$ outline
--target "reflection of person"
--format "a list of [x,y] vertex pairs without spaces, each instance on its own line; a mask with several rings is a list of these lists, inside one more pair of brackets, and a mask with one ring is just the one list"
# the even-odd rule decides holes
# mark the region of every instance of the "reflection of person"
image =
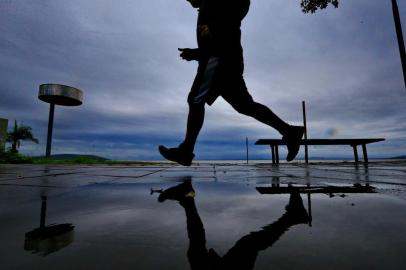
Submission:
[[302,200],[298,191],[292,188],[288,205],[286,207],[286,212],[276,221],[262,228],[260,231],[252,232],[238,240],[234,246],[221,258],[213,249],[207,250],[206,245],[205,230],[197,210],[194,199],[195,193],[189,180],[183,183],[165,190],[161,193],[158,199],[161,203],[168,199],[173,200],[177,200],[185,210],[187,221],[187,229],[189,240],[189,248],[187,254],[191,269],[253,269],[258,253],[263,250],[271,246],[291,227],[298,224],[305,224],[309,222],[309,216],[303,205]]
[[211,105],[220,95],[239,113],[250,116],[261,122],[274,128],[281,134],[287,145],[288,151],[287,161],[291,161],[296,157],[300,146],[299,142],[304,132],[304,128],[287,124],[267,107],[259,103],[255,102],[247,90],[243,76],[244,65],[243,60],[243,50],[241,44],[241,22],[247,13],[251,0],[186,0],[195,8],[199,8],[197,27],[197,49],[179,49],[181,52],[180,56],[187,61],[196,60],[199,64],[196,77],[188,97],[189,110],[185,140],[177,148],[167,148],[161,145],[158,150],[167,159],[189,167],[194,157],[193,151],[199,133],[203,124],[205,112],[205,103]]

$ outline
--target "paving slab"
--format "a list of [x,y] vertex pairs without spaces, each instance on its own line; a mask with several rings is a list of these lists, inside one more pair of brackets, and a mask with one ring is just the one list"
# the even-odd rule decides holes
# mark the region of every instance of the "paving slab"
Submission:
[[307,165],[300,163],[274,165],[263,163],[236,163],[202,162],[190,167],[167,165],[136,166],[16,165],[0,165],[0,231],[2,262],[2,269],[252,269],[403,269],[406,261],[406,165],[393,162],[372,162],[367,166],[348,163],[318,163]]

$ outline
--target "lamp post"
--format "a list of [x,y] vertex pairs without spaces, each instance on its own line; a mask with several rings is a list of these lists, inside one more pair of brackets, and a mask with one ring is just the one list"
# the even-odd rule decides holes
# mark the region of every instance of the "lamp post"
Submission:
[[400,55],[402,65],[403,73],[405,87],[406,89],[406,55],[404,42],[401,24],[398,6],[396,0],[392,0],[392,8],[394,19],[396,30],[397,37]]
[[38,98],[43,101],[50,104],[49,118],[48,125],[47,143],[46,150],[46,157],[50,157],[51,155],[52,134],[53,128],[54,115],[55,105],[68,106],[78,106],[82,104],[83,96],[83,92],[76,88],[64,85],[56,84],[42,84],[39,88]]
[[70,223],[58,224],[53,224],[46,226],[45,219],[46,219],[47,201],[47,196],[41,196],[41,207],[40,222],[40,226],[31,231],[27,232],[25,235],[24,249],[32,253],[37,253],[38,255],[45,256],[49,254],[57,251],[71,244],[74,240],[74,225]]

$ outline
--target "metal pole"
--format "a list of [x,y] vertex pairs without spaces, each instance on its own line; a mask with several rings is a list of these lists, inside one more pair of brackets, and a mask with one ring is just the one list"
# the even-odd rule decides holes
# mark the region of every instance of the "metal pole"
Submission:
[[53,128],[54,114],[55,104],[51,103],[50,106],[49,116],[48,127],[47,141],[46,152],[46,156],[48,159],[51,155],[52,134]]
[[308,153],[307,136],[307,131],[306,114],[305,101],[302,101],[303,116],[304,130],[305,128],[304,134],[305,146],[305,163],[308,164]]
[[404,42],[401,24],[398,6],[396,0],[392,0],[392,7],[394,19],[396,30],[398,43],[401,61],[402,65],[404,79],[405,89],[406,87],[406,55]]
[[246,162],[248,165],[249,161],[248,146],[248,137],[246,137]]

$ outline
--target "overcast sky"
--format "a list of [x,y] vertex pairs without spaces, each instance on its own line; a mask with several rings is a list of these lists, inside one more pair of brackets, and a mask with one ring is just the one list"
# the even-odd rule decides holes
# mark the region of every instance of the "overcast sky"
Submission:
[[[116,159],[160,159],[156,145],[176,146],[183,138],[187,114],[186,98],[197,68],[197,63],[181,61],[176,48],[196,46],[195,33],[197,12],[184,0],[0,0],[0,118],[8,118],[11,129],[14,119],[32,127],[35,135],[40,141],[38,145],[28,142],[22,144],[21,152],[30,155],[43,155],[45,150],[49,105],[38,100],[38,86],[43,83],[61,83],[84,90],[84,104],[79,107],[56,107],[53,143],[53,153],[70,153],[93,154]],[[268,106],[283,119],[293,124],[302,124],[301,100],[305,100],[307,106],[309,138],[355,138],[384,137],[388,141],[368,147],[371,157],[386,157],[406,154],[406,91],[404,87],[390,0],[341,0],[339,8],[330,7],[315,14],[302,14],[299,0],[252,0],[251,7],[242,27],[242,44],[244,48],[246,84],[255,100]],[[254,141],[260,138],[281,138],[276,131],[236,112],[220,98],[206,110],[206,120],[195,151],[198,159],[245,159],[245,137],[249,137],[251,158],[270,158],[269,148],[262,146],[253,146]],[[351,157],[352,148],[342,147],[310,147],[310,156],[339,157]],[[404,29],[406,18],[406,1],[398,1]],[[281,149],[281,156],[287,152]]]

